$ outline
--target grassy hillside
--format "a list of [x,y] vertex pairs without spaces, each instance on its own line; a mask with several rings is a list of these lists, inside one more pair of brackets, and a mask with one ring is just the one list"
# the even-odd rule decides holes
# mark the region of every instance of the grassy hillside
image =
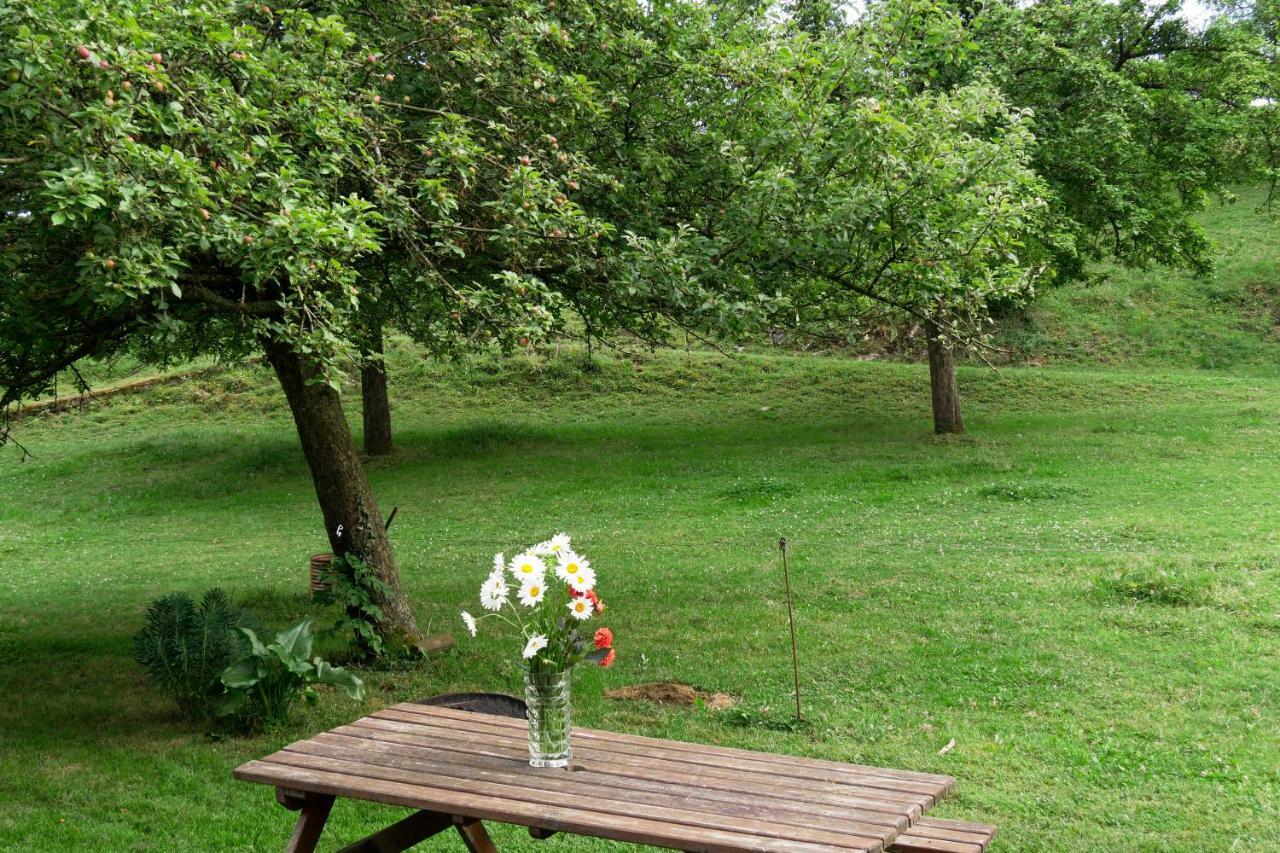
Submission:
[[1005,322],[1001,331],[1002,344],[1017,348],[1022,358],[1052,363],[1123,365],[1168,368],[1254,370],[1274,373],[1280,369],[1280,224],[1259,209],[1265,197],[1260,190],[1243,190],[1234,204],[1214,205],[1200,218],[1217,245],[1217,269],[1205,278],[1160,268],[1142,271],[1103,267],[1098,272],[1106,278],[1094,285],[1075,284],[1042,292],[1025,318]]
[[[620,657],[615,669],[587,672],[576,692],[577,717],[585,725],[949,773],[960,778],[959,795],[938,813],[1000,823],[1002,850],[1280,848],[1280,751],[1273,728],[1280,711],[1280,483],[1279,380],[1193,371],[962,370],[972,438],[940,441],[927,434],[927,378],[923,367],[816,358],[742,358],[666,354],[638,364],[611,360],[586,373],[575,360],[479,362],[446,369],[401,357],[392,370],[399,450],[369,467],[383,506],[401,505],[393,539],[421,625],[454,630],[493,554],[566,528],[602,570]],[[254,738],[212,742],[178,719],[127,658],[128,640],[151,596],[221,584],[277,624],[306,612],[305,557],[324,547],[316,504],[287,411],[265,369],[244,368],[117,398],[82,415],[45,415],[22,426],[33,460],[0,449],[0,849],[276,850],[291,820],[265,789],[231,781],[230,768],[292,740],[392,702],[455,689],[517,689],[514,643],[485,635],[430,667],[365,673],[372,690],[362,707],[332,693],[288,727]],[[790,651],[774,544],[780,534],[792,539],[808,728],[786,729]],[[603,701],[601,687],[670,678],[738,697],[732,713]],[[340,805],[325,850],[388,822],[393,810]],[[504,850],[600,850],[623,846],[561,838],[539,844],[512,830],[497,836]]]

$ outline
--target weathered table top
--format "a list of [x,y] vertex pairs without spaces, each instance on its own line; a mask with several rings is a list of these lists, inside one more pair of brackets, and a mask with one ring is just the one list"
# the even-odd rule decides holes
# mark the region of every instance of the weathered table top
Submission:
[[728,851],[880,851],[955,786],[950,777],[671,741],[579,728],[573,730],[573,759],[570,769],[534,769],[527,765],[526,729],[524,720],[402,703],[237,767],[236,778],[314,794],[361,799],[476,819],[687,850]]

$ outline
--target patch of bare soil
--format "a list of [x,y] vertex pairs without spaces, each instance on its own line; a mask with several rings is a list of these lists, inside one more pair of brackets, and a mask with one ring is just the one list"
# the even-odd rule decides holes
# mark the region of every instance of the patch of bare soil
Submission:
[[610,699],[635,701],[639,700],[671,705],[694,706],[700,700],[703,705],[713,710],[721,710],[733,707],[736,701],[729,694],[701,691],[679,682],[652,682],[605,690],[605,697]]

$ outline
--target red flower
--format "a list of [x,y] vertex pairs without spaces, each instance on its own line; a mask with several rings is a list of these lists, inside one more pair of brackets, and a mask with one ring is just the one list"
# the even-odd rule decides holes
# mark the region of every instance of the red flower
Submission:
[[608,667],[613,664],[615,657],[615,653],[613,649],[610,649],[608,653],[600,662],[599,666],[604,667]]
[[571,599],[575,599],[583,595],[580,593],[571,586],[568,587],[568,592]]
[[594,607],[594,611],[595,615],[600,615],[604,613],[605,609],[605,604],[598,596],[594,589],[588,591],[585,595],[592,603]]
[[603,649],[611,647],[613,642],[613,635],[611,631],[608,627],[600,627],[594,634],[594,643],[596,649]]

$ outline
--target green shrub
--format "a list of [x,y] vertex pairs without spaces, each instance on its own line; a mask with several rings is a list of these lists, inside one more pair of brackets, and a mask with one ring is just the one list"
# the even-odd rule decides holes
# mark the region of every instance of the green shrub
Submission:
[[338,686],[359,702],[364,696],[364,683],[352,673],[311,656],[312,639],[311,617],[306,617],[275,636],[275,641],[265,646],[251,628],[239,628],[248,643],[247,651],[221,674],[221,681],[226,691],[219,705],[219,713],[247,728],[283,722],[300,694],[310,705],[319,700],[314,685],[324,682]]
[[342,609],[342,613],[328,631],[334,633],[342,633],[349,629],[362,659],[369,660],[381,657],[385,650],[381,629],[385,614],[376,602],[390,598],[393,592],[363,560],[353,554],[346,554],[333,559],[323,577],[329,588],[314,597],[319,604],[336,605]]
[[220,676],[227,666],[242,654],[247,646],[242,635],[235,630],[239,626],[260,627],[258,620],[246,611],[233,605],[222,589],[214,588],[206,592],[197,607],[190,596],[184,593],[166,595],[152,602],[148,608],[144,625],[132,640],[132,656],[146,671],[150,681],[158,689],[170,696],[185,715],[198,722],[211,723],[217,718],[216,709],[224,690]]

